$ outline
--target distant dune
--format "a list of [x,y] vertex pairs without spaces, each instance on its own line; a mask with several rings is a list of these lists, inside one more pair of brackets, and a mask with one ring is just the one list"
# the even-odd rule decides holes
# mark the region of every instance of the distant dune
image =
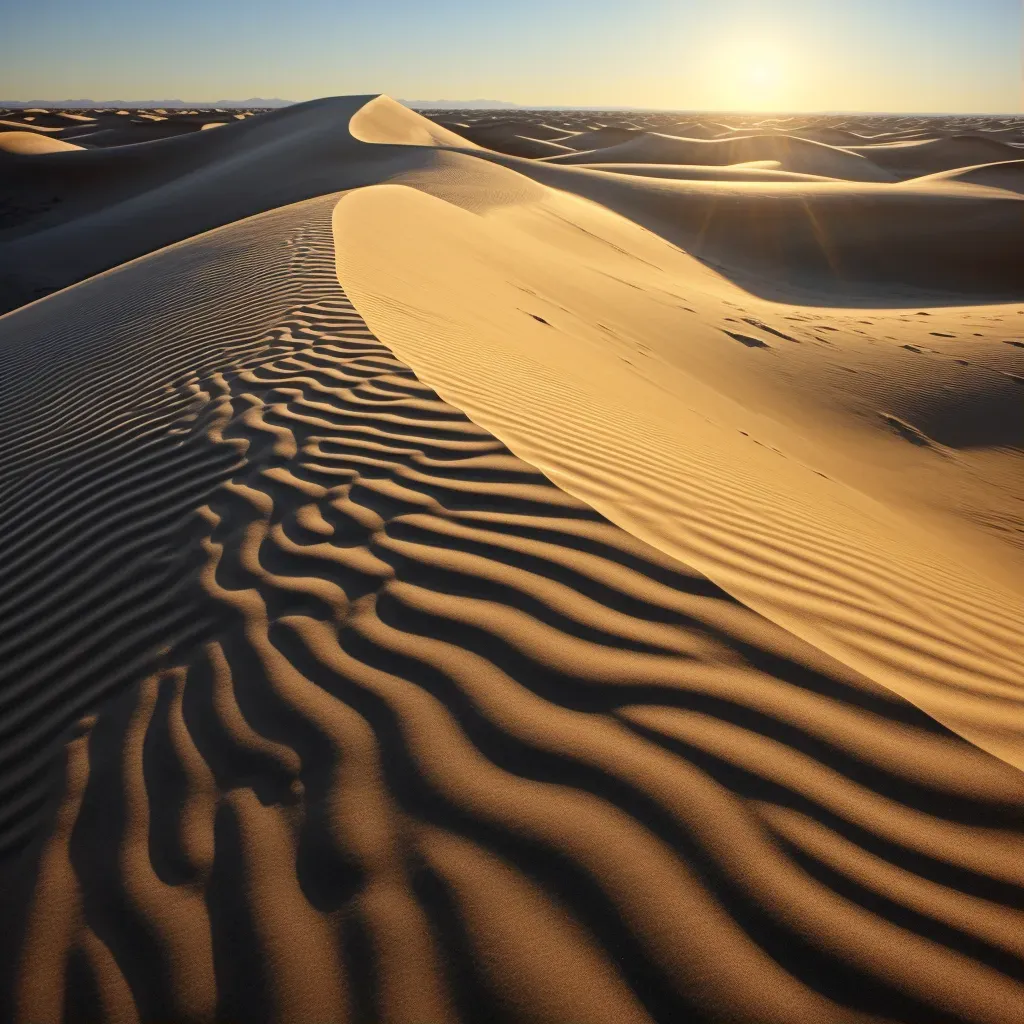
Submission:
[[277,98],[266,98],[252,97],[244,100],[220,100],[187,102],[179,99],[149,100],[103,100],[81,99],[16,101],[12,100],[0,100],[0,108],[91,109],[151,109],[155,108],[178,109],[198,108],[202,109],[219,108],[274,108],[292,105],[294,101]]
[[419,110],[442,109],[454,109],[463,108],[480,110],[485,109],[510,109],[517,108],[517,104],[505,101],[484,99],[468,100],[416,100],[404,99],[399,102],[408,107]]
[[1023,150],[998,139],[966,135],[957,135],[951,137],[876,144],[868,146],[851,147],[851,152],[857,152],[880,166],[905,174],[924,174],[976,164],[1018,159]]
[[634,136],[608,145],[600,132],[573,138],[573,148],[579,150],[582,143],[588,147],[574,154],[549,157],[552,162],[563,164],[584,163],[603,163],[700,164],[718,166],[750,161],[777,160],[780,169],[800,173],[807,173],[854,181],[892,181],[892,176],[865,155],[796,137],[773,135],[759,135],[733,139],[701,140],[637,131]]
[[497,1022],[501,1024],[1007,1022],[1024,1020],[1024,215],[1024,119],[672,114],[472,109],[423,116],[382,95],[315,100],[256,115],[165,103],[142,109],[34,105],[0,113],[0,432],[0,914],[0,1018],[16,1022]]
[[82,148],[66,141],[48,136],[37,131],[14,131],[0,132],[0,152],[25,155],[34,155],[66,151],[78,150]]
[[1024,157],[1016,159],[956,168],[929,176],[936,181],[957,181],[1020,193],[1024,190]]

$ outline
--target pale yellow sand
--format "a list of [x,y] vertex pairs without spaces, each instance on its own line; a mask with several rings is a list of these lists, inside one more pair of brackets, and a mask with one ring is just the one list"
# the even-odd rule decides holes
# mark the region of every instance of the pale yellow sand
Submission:
[[[1018,1021],[1023,1018],[1024,604],[1024,304],[992,302],[984,288],[1023,291],[1017,170],[1005,163],[902,181],[798,181],[672,180],[500,154],[382,98],[326,100],[124,150],[6,154],[0,169],[18,200],[0,258],[20,288],[74,284],[0,318],[0,514],[6,533],[0,589],[0,910],[0,988],[5,1016],[20,1022],[99,1021],[673,1022]],[[799,139],[805,123],[705,125],[705,131]],[[583,118],[539,133],[558,139],[615,127]],[[511,148],[533,125],[524,120],[490,133]]]
[[67,151],[80,150],[80,146],[33,132],[19,131],[0,131],[0,152],[28,155],[34,155]]
[[[559,483],[638,535],[710,574],[753,607],[918,703],[951,727],[1019,766],[1024,766],[1021,697],[1023,591],[1005,589],[1021,578],[1021,549],[972,542],[977,527],[954,516],[973,475],[969,464],[898,435],[885,417],[898,401],[922,402],[914,384],[925,374],[898,345],[876,355],[853,338],[851,361],[868,359],[872,378],[901,368],[909,378],[882,394],[861,394],[841,377],[800,412],[791,404],[808,382],[799,345],[746,323],[769,315],[776,331],[788,328],[783,310],[752,301],[661,241],[594,207],[557,194],[482,211],[465,211],[411,189],[384,186],[351,194],[337,209],[341,277],[373,329],[447,397]],[[981,367],[973,374],[995,402],[1005,405],[1003,430],[1019,432],[1017,382]],[[998,506],[1002,486],[1021,499],[1021,456],[1009,452],[987,468],[1001,470],[981,504]],[[895,490],[912,510],[915,503],[908,474],[929,479],[923,530],[884,501]],[[742,367],[740,360],[786,359],[792,345],[791,368]],[[853,334],[848,315],[821,319],[833,334]],[[956,404],[949,399],[928,411],[933,418],[956,417]],[[841,341],[810,336],[804,341],[835,349]],[[878,407],[870,420],[862,407],[872,398]],[[863,471],[886,461],[885,474]],[[826,418],[821,401],[839,406]],[[675,339],[687,333],[685,356]],[[811,424],[821,433],[808,444]],[[820,443],[835,432],[840,443]],[[516,415],[528,401],[530,416]]]

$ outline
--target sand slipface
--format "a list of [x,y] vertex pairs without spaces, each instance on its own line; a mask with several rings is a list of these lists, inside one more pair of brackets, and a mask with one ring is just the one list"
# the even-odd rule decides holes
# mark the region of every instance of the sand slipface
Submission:
[[[337,97],[242,119],[221,113],[8,111],[0,174],[13,199],[0,221],[0,267],[12,270],[0,331],[4,570],[0,580],[0,861],[2,1018],[16,1021],[547,1022],[1009,1022],[1024,1020],[1024,420],[1024,254],[1013,120],[808,119],[560,112],[410,112],[386,97]],[[132,146],[87,141],[91,117],[123,121],[124,139],[177,119],[176,135]]]

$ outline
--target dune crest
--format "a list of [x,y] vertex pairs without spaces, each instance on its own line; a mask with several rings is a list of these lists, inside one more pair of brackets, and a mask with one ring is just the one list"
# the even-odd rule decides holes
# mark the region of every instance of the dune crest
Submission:
[[[348,122],[375,97],[363,96],[319,99],[224,125],[213,132],[203,130],[128,146],[82,150],[56,159],[47,154],[7,162],[0,169],[0,178],[17,198],[3,220],[4,242],[0,255],[0,310],[7,309],[212,228],[314,196],[389,179],[394,174],[431,161],[434,149],[411,145],[368,145],[351,136]],[[105,238],[102,247],[94,244],[97,236]],[[415,125],[417,115],[406,112]]]
[[[6,111],[12,132],[81,150],[0,154],[0,273],[13,311],[0,317],[0,563],[0,1018],[22,1024],[119,1021],[578,1024],[1010,1023],[1024,1007],[1024,419],[1024,305],[1023,259],[1014,166],[961,166],[916,179],[906,160],[867,182],[783,170],[792,157],[864,170],[859,145],[934,154],[1024,142],[1016,119],[666,115],[640,112],[438,112],[431,121],[381,96],[333,97],[254,116],[212,110]],[[543,157],[612,149],[693,146],[755,163],[561,165]]]
[[[658,548],[697,567],[749,605],[919,705],[951,728],[1018,767],[1024,767],[1024,690],[1020,685],[1024,613],[1021,598],[966,567],[949,568],[927,542],[908,543],[908,523],[874,503],[748,442],[729,399],[687,379],[668,403],[662,389],[626,368],[628,347],[607,343],[601,349],[602,324],[636,322],[644,306],[621,298],[627,287],[604,285],[606,301],[596,304],[583,253],[612,245],[621,253],[616,274],[668,291],[681,277],[656,273],[671,268],[676,254],[607,214],[571,208],[593,242],[559,237],[562,227],[529,220],[501,225],[502,209],[481,219],[406,189],[384,186],[352,193],[335,212],[340,276],[372,329],[444,395],[558,483]],[[648,311],[653,334],[665,304],[655,300]],[[575,247],[576,274],[567,272],[568,243]],[[839,551],[857,551],[859,568],[841,558]],[[685,449],[674,440],[680,430],[692,441]],[[545,323],[526,316],[532,303]],[[713,470],[714,466],[729,466],[728,478]],[[936,622],[957,621],[937,632]],[[512,412],[527,406],[529,418]],[[692,408],[679,407],[685,393]]]
[[0,132],[0,152],[22,155],[33,155],[74,151],[82,148],[71,143],[31,132],[19,131]]
[[353,112],[348,123],[348,129],[355,140],[366,143],[418,146],[442,146],[460,148],[476,148],[475,144],[422,117],[383,94],[363,104]]

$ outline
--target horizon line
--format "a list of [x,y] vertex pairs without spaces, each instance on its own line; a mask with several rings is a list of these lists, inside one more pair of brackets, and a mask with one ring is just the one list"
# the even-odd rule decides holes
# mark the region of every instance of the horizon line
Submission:
[[[398,102],[415,110],[417,104],[432,105],[435,110],[539,111],[619,112],[701,114],[761,114],[767,117],[775,115],[844,115],[980,117],[1024,117],[1024,111],[979,111],[831,109],[797,109],[755,110],[740,108],[684,108],[612,104],[562,105],[549,103],[534,105],[480,98],[474,100],[418,99],[394,98]],[[97,99],[86,97],[55,99],[0,99],[0,107],[14,107],[36,104],[54,107],[70,104],[87,104],[97,108],[116,105],[131,109],[152,109],[154,105],[175,104],[205,108],[240,104],[262,100],[285,107],[335,97],[326,95],[302,100],[254,96],[243,99],[188,100],[177,97],[145,100]],[[368,95],[372,93],[350,93],[338,95]],[[478,107],[470,105],[475,102],[487,105]],[[380,91],[374,95],[391,95]],[[439,106],[450,102],[452,106]]]

